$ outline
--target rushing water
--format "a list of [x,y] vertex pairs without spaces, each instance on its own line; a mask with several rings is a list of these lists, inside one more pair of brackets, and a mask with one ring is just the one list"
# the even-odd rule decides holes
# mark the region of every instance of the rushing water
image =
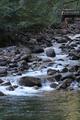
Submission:
[[[10,76],[0,78],[4,80],[4,82],[9,81],[10,81],[11,85],[18,85],[18,89],[17,87],[14,91],[7,90],[7,86],[3,85],[0,86],[0,92],[1,92],[8,96],[0,96],[0,120],[80,120],[80,91],[76,90],[78,91],[57,91],[50,87],[50,86],[49,82],[43,83],[41,88],[37,90],[32,87],[28,87],[20,86],[18,84],[18,79],[24,76],[31,76],[35,77],[39,76],[39,77],[48,75],[47,74],[47,71],[49,68],[56,69],[60,70],[64,68],[64,66],[68,65],[73,66],[71,65],[79,64],[78,61],[73,61],[68,58],[66,54],[63,54],[58,43],[54,45],[54,49],[56,52],[56,56],[54,59],[50,58],[53,62],[54,63],[50,65],[52,66],[48,66],[41,69],[39,68],[38,70],[34,71],[28,71],[27,73],[23,74],[20,76]],[[45,54],[44,52],[43,54],[39,54],[39,57],[43,59],[45,62],[45,59],[49,59]],[[74,38],[75,37],[71,38],[74,39]],[[62,61],[60,60],[61,58],[62,60]],[[72,85],[73,87],[73,84]]]
[[19,79],[22,77],[27,76],[38,77],[42,77],[47,75],[47,70],[51,68],[52,69],[58,70],[62,70],[64,67],[68,65],[69,66],[78,65],[79,63],[79,61],[75,60],[70,60],[67,54],[66,54],[62,51],[60,47],[62,45],[60,44],[55,42],[52,47],[48,47],[50,48],[54,48],[56,55],[57,56],[53,58],[46,56],[45,51],[49,48],[45,48],[44,52],[40,54],[36,54],[38,55],[36,56],[40,58],[44,60],[43,61],[51,59],[50,60],[52,61],[50,66],[48,62],[48,65],[44,63],[42,66],[43,66],[42,68],[38,67],[37,66],[37,70],[28,69],[30,70],[25,73],[21,75],[17,75],[15,74],[11,76],[3,77],[1,78],[4,82],[9,81],[10,81],[11,85],[18,86],[18,88],[17,88],[13,91],[14,90],[10,91],[8,88],[7,90],[7,86],[3,85],[0,85],[0,91],[6,95],[22,96],[30,96],[37,93],[37,95],[42,92],[45,91],[50,91],[54,90],[54,89],[50,87],[50,84],[47,80],[44,84],[44,79],[42,82],[41,80],[42,86],[42,88],[38,89],[33,88],[35,87],[28,87],[20,86],[18,83]]
[[31,96],[21,97],[16,97],[10,96],[0,97],[0,120],[80,120],[80,92],[62,91],[55,91],[53,92],[45,93],[45,94],[40,96],[36,96],[30,97]]

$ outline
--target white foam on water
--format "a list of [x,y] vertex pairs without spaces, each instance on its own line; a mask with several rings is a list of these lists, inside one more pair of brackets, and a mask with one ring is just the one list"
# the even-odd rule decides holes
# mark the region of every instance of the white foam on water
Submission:
[[45,85],[47,86],[44,86],[38,89],[36,89],[33,87],[28,87],[20,86],[13,91],[11,91],[7,89],[9,87],[4,86],[0,86],[0,90],[3,94],[8,95],[21,96],[28,96],[39,95],[39,94],[44,92],[45,91],[50,91],[55,90],[48,85]]
[[77,35],[68,35],[68,37],[72,40],[73,40],[80,37],[80,34],[75,34]]

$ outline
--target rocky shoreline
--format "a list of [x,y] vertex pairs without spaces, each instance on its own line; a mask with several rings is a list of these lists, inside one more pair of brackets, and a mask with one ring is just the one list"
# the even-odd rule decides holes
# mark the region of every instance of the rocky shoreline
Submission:
[[[9,93],[9,91],[14,91],[20,87],[33,87],[35,91],[40,89],[46,81],[50,82],[48,83],[51,88],[56,90],[65,89],[69,89],[71,90],[76,89],[80,87],[80,28],[77,23],[73,24],[70,24],[67,29],[66,29],[62,27],[53,29],[54,28],[49,28],[42,31],[44,32],[40,32],[36,34],[29,33],[27,37],[24,35],[18,36],[18,39],[20,39],[20,43],[19,43],[15,46],[11,46],[0,48],[0,95],[6,95],[6,94],[2,88],[5,87],[5,88],[8,92],[7,96]],[[7,76],[17,77],[15,76],[20,76],[17,80],[17,83],[15,84],[11,84],[15,81],[15,78],[13,82],[12,83],[10,79],[5,79],[9,77]],[[30,71],[34,72],[34,75],[27,75],[28,72]],[[36,71],[40,72],[42,74],[38,75]],[[20,44],[23,43],[25,44]]]

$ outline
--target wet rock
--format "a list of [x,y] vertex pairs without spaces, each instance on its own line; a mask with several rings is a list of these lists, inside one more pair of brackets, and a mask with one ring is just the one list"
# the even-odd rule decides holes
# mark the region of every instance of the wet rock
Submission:
[[4,81],[0,79],[0,84],[4,82]]
[[15,68],[13,67],[17,67],[19,66],[15,63],[11,63],[10,62],[9,67]]
[[14,89],[18,88],[18,85],[14,85],[12,86]]
[[64,37],[55,37],[54,40],[55,38],[58,43],[63,43],[67,42],[67,39]]
[[67,78],[63,81],[62,82],[62,83],[58,85],[56,89],[58,90],[63,89],[67,89],[69,87],[73,80],[69,78],[67,80]]
[[5,96],[5,94],[0,91],[0,96]]
[[44,52],[44,49],[39,46],[35,46],[33,50],[31,51],[34,53],[40,53]]
[[75,60],[79,60],[80,58],[80,52],[74,51],[72,51],[68,54],[70,54],[72,58],[70,59]]
[[56,55],[54,49],[50,48],[46,49],[46,55],[49,57],[55,57]]
[[48,69],[47,72],[48,75],[53,75],[57,73],[59,71],[52,69]]
[[0,59],[0,66],[5,66],[9,63],[7,61],[1,58]]
[[31,77],[22,77],[21,79],[20,77],[19,84],[19,85],[23,86],[27,86],[31,87],[36,86],[41,87],[42,86],[41,81],[39,78]]
[[18,62],[18,67],[25,66],[29,67],[28,66],[28,65],[26,61],[24,60],[22,60]]
[[34,89],[37,90],[40,88],[38,86],[34,86]]
[[14,91],[14,90],[13,86],[8,86],[10,87],[5,88],[10,91]]
[[56,88],[58,85],[58,83],[56,82],[52,82],[54,83],[51,83],[50,87],[52,88]]
[[71,83],[69,88],[71,89],[69,90],[77,90],[79,87],[79,83],[75,80],[76,81],[72,81],[72,83]]
[[76,81],[79,82],[80,82],[80,75],[76,77]]
[[20,59],[21,60],[19,61],[24,60],[27,62],[28,62],[30,58],[30,53],[29,55],[27,54],[23,54]]
[[50,82],[55,82],[56,81],[54,75],[49,75],[51,76],[47,76],[46,78],[43,78],[47,80]]
[[12,62],[18,62],[20,59],[21,55],[20,54],[16,54],[18,55],[13,56]]
[[7,68],[5,67],[1,67],[0,70],[0,77],[6,76],[7,74]]
[[78,72],[79,68],[79,66],[77,65],[73,66],[69,69],[69,72]]
[[62,79],[62,75],[60,73],[56,73],[58,74],[55,74],[55,79],[56,81],[60,81]]
[[63,68],[61,72],[64,73],[68,72],[68,68],[66,67],[64,68]]
[[0,85],[5,86],[11,86],[11,85],[10,81],[6,81],[8,82],[4,82]]

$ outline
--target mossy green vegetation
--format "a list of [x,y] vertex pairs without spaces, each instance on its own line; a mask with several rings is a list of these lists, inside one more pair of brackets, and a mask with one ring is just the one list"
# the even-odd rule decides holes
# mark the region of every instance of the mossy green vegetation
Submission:
[[[34,0],[0,0],[0,26],[7,27],[12,27],[16,28],[14,27],[21,28],[28,27],[34,25],[49,25],[53,24],[60,23],[61,14],[61,10],[64,8],[71,8],[76,9],[76,6],[79,10],[80,6],[80,0],[69,0],[67,2],[69,2],[71,3],[66,4],[66,1],[67,0],[36,0],[38,1]],[[69,1],[73,1],[71,2]]]

